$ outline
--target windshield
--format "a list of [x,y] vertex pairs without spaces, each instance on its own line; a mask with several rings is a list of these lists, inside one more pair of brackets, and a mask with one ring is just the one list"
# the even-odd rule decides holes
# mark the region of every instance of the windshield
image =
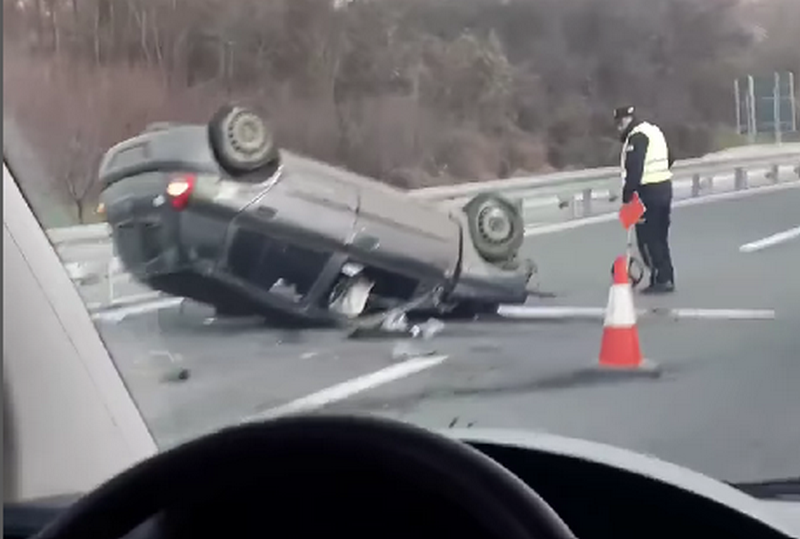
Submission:
[[[3,0],[4,150],[17,181],[62,261],[161,450],[239,421],[298,411],[379,414],[438,429],[457,427],[522,429],[594,440],[653,455],[727,481],[759,481],[799,475],[800,217],[798,106],[800,1],[792,0],[380,0],[129,0]],[[221,106],[240,103],[259,117]]]

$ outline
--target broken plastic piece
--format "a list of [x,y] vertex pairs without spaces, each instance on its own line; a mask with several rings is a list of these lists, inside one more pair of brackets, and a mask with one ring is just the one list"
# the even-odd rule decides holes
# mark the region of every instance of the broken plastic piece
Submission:
[[404,332],[408,330],[408,320],[405,312],[401,311],[396,311],[388,313],[381,326],[381,329],[392,332]]
[[429,318],[425,323],[414,325],[411,329],[411,333],[414,338],[420,337],[425,340],[427,340],[432,338],[443,330],[445,326],[445,324],[439,320],[434,318]]

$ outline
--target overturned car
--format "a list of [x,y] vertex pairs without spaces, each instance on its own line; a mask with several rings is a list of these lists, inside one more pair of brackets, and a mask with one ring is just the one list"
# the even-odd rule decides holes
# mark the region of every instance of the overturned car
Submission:
[[391,313],[419,311],[468,314],[496,310],[498,304],[525,302],[534,265],[518,256],[525,229],[519,211],[511,202],[492,194],[480,194],[464,205],[425,202],[380,182],[279,150],[263,116],[246,107],[225,106],[205,125],[159,124],[111,148],[102,159],[99,174],[102,187],[101,200],[120,262],[136,279],[157,290],[212,305],[223,315],[259,314],[269,318],[344,325],[372,324]]

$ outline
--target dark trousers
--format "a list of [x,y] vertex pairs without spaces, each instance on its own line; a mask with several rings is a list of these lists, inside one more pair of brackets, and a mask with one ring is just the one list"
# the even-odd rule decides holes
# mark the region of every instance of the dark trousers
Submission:
[[664,201],[667,203],[650,203],[647,207],[643,222],[636,225],[636,231],[638,247],[644,263],[651,270],[650,283],[674,283],[674,272],[668,240],[668,235],[671,219],[671,201]]

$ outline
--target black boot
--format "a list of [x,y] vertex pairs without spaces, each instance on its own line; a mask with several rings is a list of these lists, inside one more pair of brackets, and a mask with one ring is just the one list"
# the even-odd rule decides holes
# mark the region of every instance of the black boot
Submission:
[[656,282],[651,285],[642,291],[643,294],[662,294],[671,293],[675,291],[674,283],[670,282]]

